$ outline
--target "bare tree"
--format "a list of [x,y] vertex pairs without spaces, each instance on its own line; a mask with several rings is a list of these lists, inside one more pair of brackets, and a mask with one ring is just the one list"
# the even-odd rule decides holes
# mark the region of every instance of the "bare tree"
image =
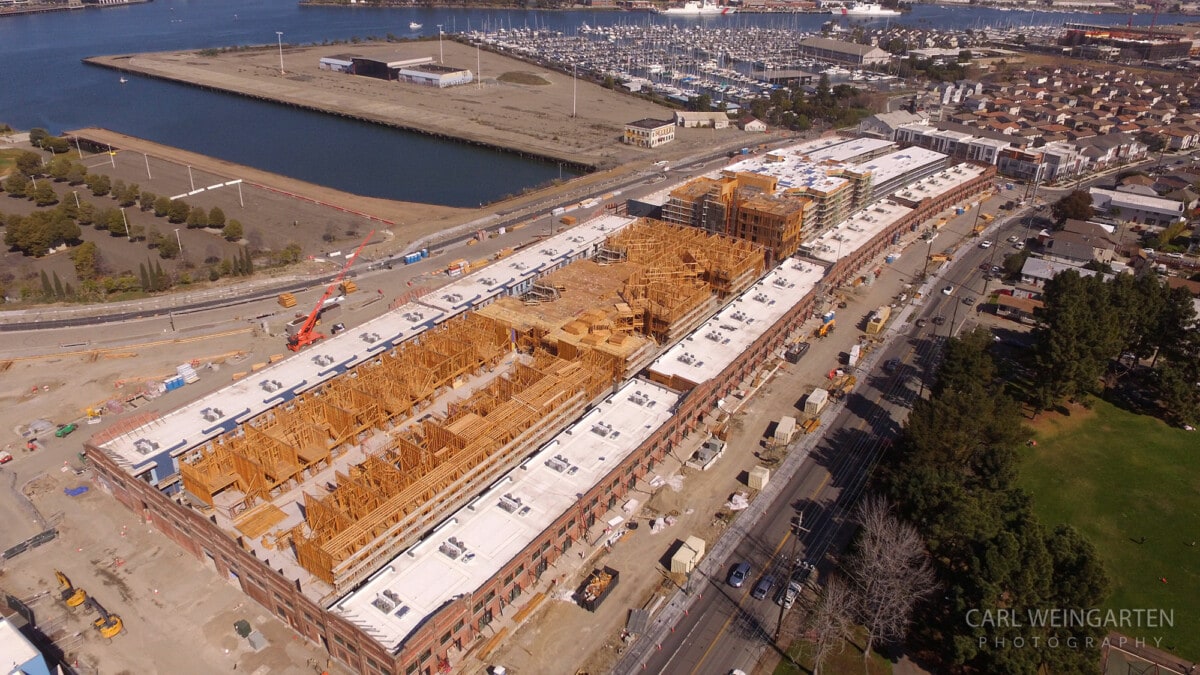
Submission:
[[914,607],[922,599],[929,596],[936,586],[936,578],[923,540],[917,530],[894,515],[890,503],[883,497],[870,497],[860,504],[856,514],[861,530],[855,551],[846,569],[855,589],[855,616],[867,630],[864,651],[864,668],[873,648],[878,643],[904,639]]
[[827,580],[809,619],[809,628],[813,635],[814,646],[813,667],[813,675],[820,675],[825,661],[828,657],[841,651],[845,645],[845,640],[849,637],[853,622],[854,598],[850,588],[842,578],[832,574]]

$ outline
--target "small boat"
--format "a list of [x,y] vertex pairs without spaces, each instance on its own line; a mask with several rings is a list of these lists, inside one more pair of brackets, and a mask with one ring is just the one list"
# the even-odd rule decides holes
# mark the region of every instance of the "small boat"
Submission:
[[413,30],[421,29],[423,26],[423,24],[415,22],[411,22],[409,23],[409,27],[412,31]]
[[123,75],[119,80],[120,83],[123,84],[127,83],[129,81]]

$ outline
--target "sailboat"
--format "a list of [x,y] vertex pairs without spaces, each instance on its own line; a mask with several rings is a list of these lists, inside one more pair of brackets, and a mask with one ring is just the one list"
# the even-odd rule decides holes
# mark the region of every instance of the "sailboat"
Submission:
[[423,24],[415,22],[410,22],[408,27],[412,30],[417,30],[422,28]]
[[124,84],[128,82],[127,78],[123,76],[121,76],[119,80],[120,84]]

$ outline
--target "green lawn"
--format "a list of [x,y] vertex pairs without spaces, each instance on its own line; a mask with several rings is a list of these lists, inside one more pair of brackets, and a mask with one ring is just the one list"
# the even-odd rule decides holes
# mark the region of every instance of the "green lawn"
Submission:
[[1200,434],[1170,427],[1153,417],[1136,415],[1099,400],[1092,411],[1074,408],[1070,416],[1046,415],[1035,423],[1037,446],[1027,450],[1019,481],[1034,497],[1035,509],[1048,529],[1066,522],[1080,530],[1096,547],[1112,579],[1112,595],[1104,609],[1136,609],[1173,610],[1174,627],[1123,630],[1126,635],[1147,637],[1147,646],[1155,646],[1154,637],[1162,637],[1159,647],[1193,661],[1200,659],[1200,542],[1200,516]]
[[[821,672],[831,674],[864,674],[862,645],[864,634],[863,629],[857,627],[852,641],[848,641],[840,652],[828,658]],[[798,639],[788,648],[788,654],[797,665],[787,659],[782,659],[774,671],[774,675],[806,675],[812,672],[812,656],[813,644],[803,639]],[[893,669],[890,660],[872,652],[869,668],[870,675],[891,675]]]

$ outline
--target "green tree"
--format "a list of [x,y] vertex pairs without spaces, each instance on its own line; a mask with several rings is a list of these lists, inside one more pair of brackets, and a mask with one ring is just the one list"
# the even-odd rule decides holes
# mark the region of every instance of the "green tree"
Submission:
[[47,166],[47,172],[50,177],[56,181],[61,182],[66,181],[73,163],[68,157],[60,156],[52,159]]
[[81,281],[95,279],[99,274],[100,258],[98,248],[94,242],[86,242],[72,249],[71,256],[77,278]]
[[239,241],[244,236],[243,225],[236,219],[232,219],[227,223],[223,229],[222,234],[225,239],[232,242]]
[[42,156],[37,153],[28,151],[23,151],[17,155],[15,162],[17,170],[29,176],[41,176],[43,169]]
[[45,128],[35,127],[29,130],[29,142],[35,147],[41,147],[43,141],[51,135],[49,133]]
[[206,210],[199,206],[191,208],[186,220],[188,229],[195,229],[206,228],[208,225],[208,214]]
[[65,154],[70,151],[70,143],[64,138],[55,136],[47,139],[43,144],[44,148],[57,155]]
[[1051,212],[1060,227],[1067,219],[1087,220],[1093,217],[1094,213],[1091,196],[1088,192],[1081,190],[1074,190],[1061,198],[1051,206]]
[[222,228],[226,225],[226,216],[223,211],[223,210],[215,206],[209,211],[208,218],[209,227]]
[[1075,401],[1097,392],[1109,361],[1119,353],[1121,334],[1118,328],[1119,322],[1108,300],[1108,290],[1098,276],[1082,277],[1072,270],[1057,275],[1045,284],[1043,298],[1044,305],[1037,315],[1038,324],[1034,331],[1035,397],[1037,404],[1045,410],[1066,396]]
[[49,181],[44,180],[39,182],[33,192],[32,196],[36,204],[41,207],[57,204],[59,200],[57,194]]
[[158,196],[153,203],[153,209],[155,217],[165,217],[169,215],[173,202],[168,196]]
[[184,223],[188,218],[191,212],[191,208],[181,199],[171,200],[167,212],[168,222],[175,224]]
[[178,244],[174,238],[163,236],[159,240],[159,244],[157,247],[160,257],[164,259],[171,259],[175,258],[179,255],[180,251]]
[[114,195],[121,207],[130,207],[137,203],[140,195],[140,186],[135,183],[123,186],[121,190],[115,190]]
[[68,184],[75,186],[85,183],[88,174],[85,166],[77,161],[72,161],[65,179]]
[[100,174],[88,174],[85,179],[85,183],[95,196],[106,196],[111,190],[111,181],[106,175]]
[[148,191],[141,191],[139,195],[139,210],[145,212],[154,210],[154,205],[158,197],[155,193]]
[[56,299],[61,299],[65,297],[65,292],[61,280],[56,271],[52,273],[53,281],[54,295]]
[[78,224],[83,226],[92,225],[95,220],[95,206],[90,202],[82,201],[77,211],[76,220]]
[[11,197],[26,198],[31,187],[31,182],[28,176],[21,172],[17,171],[10,174],[4,181],[4,189]]

